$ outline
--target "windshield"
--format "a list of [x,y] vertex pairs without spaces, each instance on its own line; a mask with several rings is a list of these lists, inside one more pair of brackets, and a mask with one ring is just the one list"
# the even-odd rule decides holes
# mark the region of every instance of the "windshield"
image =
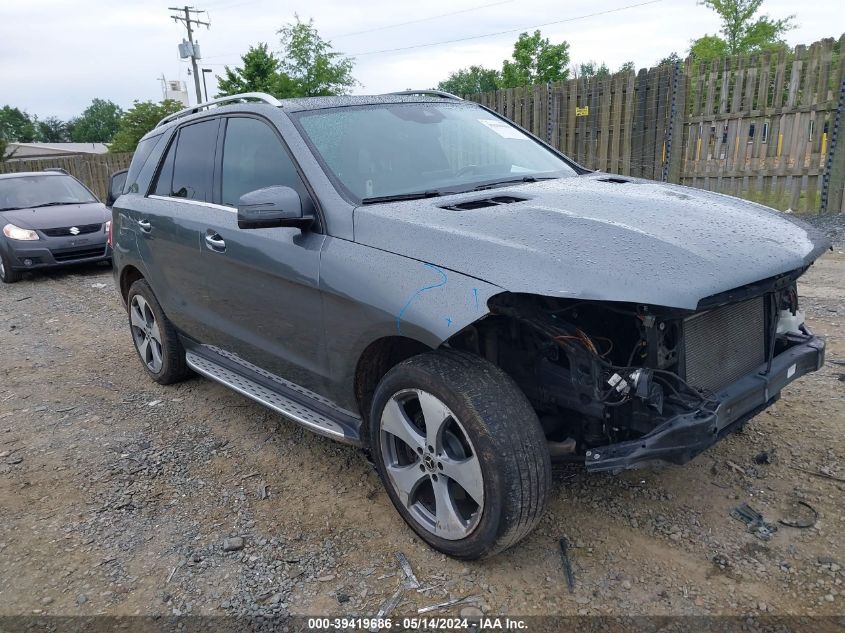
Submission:
[[306,111],[297,114],[298,123],[329,174],[345,193],[356,202],[414,195],[429,196],[466,191],[500,182],[532,181],[536,179],[574,176],[577,172],[560,157],[507,122],[478,107],[464,104],[403,103]]
[[64,175],[33,175],[0,179],[0,210],[20,209],[62,204],[94,203],[99,201],[85,187],[72,177]]

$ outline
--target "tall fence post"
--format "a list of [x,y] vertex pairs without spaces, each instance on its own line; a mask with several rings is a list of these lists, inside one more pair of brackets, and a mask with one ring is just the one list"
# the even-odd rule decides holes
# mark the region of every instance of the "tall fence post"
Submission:
[[[680,61],[675,61],[673,68],[673,72],[670,105],[669,121],[666,128],[665,143],[665,157],[662,167],[661,180],[667,183],[670,179],[670,174],[675,171],[669,166],[674,164],[673,139],[676,134],[675,129],[678,125],[679,110],[682,117],[684,113],[684,108],[679,109],[678,104],[683,99],[679,95],[679,85],[681,72],[680,67]],[[682,152],[677,152],[679,158]]]
[[[828,150],[822,182],[820,212],[825,213],[836,213],[844,211],[843,202],[843,196],[845,192],[845,143],[841,142],[842,130],[843,107],[845,109],[845,49],[840,52],[840,66],[839,70],[840,78],[837,108],[834,118],[828,146]],[[839,41],[845,43],[845,36]]]

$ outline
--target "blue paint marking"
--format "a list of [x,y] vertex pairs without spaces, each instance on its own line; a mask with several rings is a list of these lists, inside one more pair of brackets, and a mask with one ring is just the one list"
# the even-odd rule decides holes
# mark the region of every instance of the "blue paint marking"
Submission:
[[473,288],[473,292],[475,303],[476,310],[479,310],[478,289],[477,288]]
[[452,321],[451,317],[445,317],[445,318],[447,322],[447,327],[451,327]]
[[414,292],[396,316],[397,333],[401,334],[401,323],[403,315],[418,296],[425,292],[446,285],[448,277],[445,272],[433,264],[425,263],[424,265],[440,274],[443,278],[437,283],[423,287]]

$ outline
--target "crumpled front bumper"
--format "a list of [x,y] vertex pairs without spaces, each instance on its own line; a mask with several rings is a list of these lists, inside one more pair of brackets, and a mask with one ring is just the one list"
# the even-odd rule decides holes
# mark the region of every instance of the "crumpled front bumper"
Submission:
[[824,362],[825,340],[812,335],[807,340],[787,349],[773,358],[771,371],[767,373],[765,364],[721,390],[716,396],[718,404],[692,412],[678,415],[666,421],[646,435],[634,440],[592,449],[586,453],[585,466],[590,471],[606,471],[619,472],[623,470],[643,467],[658,463],[684,464],[736,429],[776,401],[785,386],[801,376],[819,370]]

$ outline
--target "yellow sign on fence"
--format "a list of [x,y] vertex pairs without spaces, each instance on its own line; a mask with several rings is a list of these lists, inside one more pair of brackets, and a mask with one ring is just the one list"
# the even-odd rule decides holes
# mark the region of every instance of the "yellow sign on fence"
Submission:
[[579,107],[576,106],[575,111],[575,116],[578,117],[588,116],[589,114],[589,106]]

